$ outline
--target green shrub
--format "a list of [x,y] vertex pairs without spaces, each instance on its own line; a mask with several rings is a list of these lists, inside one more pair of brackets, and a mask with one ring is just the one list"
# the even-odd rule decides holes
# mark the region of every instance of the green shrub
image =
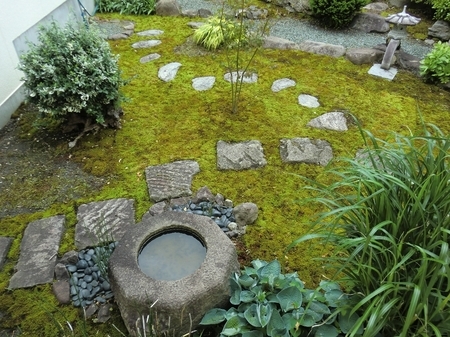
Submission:
[[[322,281],[319,288],[315,290],[305,289],[303,283],[298,277],[297,273],[282,274],[279,262],[275,260],[269,263],[260,260],[256,260],[252,262],[252,267],[245,267],[240,274],[234,273],[230,280],[230,287],[231,293],[230,302],[233,306],[228,310],[217,308],[212,309],[206,313],[200,324],[205,325],[216,325],[225,322],[220,336],[260,337],[267,336],[279,337],[300,336],[307,336],[312,332],[314,336],[335,337],[342,333],[346,333],[359,318],[356,314],[350,316],[349,309],[345,315],[343,309],[348,307],[351,302],[348,295],[344,294],[337,283]],[[338,314],[334,314],[336,307],[341,307],[342,311]],[[361,327],[357,336],[361,334],[363,329]]]
[[213,16],[207,20],[207,22],[195,30],[193,37],[194,42],[203,46],[209,50],[215,50],[221,46],[225,45],[230,48],[240,42],[243,43],[246,39],[246,31],[244,27],[240,27],[239,22],[232,19],[228,19],[223,16]]
[[435,83],[445,83],[450,82],[450,43],[443,43],[439,41],[435,45],[433,49],[421,62],[420,68],[420,72],[426,81],[429,81]]
[[369,134],[363,135],[368,147],[358,159],[344,159],[348,166],[328,170],[328,174],[337,176],[336,183],[326,186],[315,184],[311,188],[320,194],[312,200],[323,204],[327,210],[318,217],[315,231],[297,240],[293,245],[315,238],[322,244],[331,242],[336,246],[334,255],[323,260],[336,270],[335,279],[350,285],[353,292],[361,294],[352,311],[362,314],[350,332],[355,332],[363,322],[367,322],[363,336],[370,337],[381,331],[383,336],[448,336],[450,332],[450,258],[449,251],[450,229],[450,178],[449,161],[450,139],[435,126],[429,125],[420,136],[405,136],[398,134],[388,141],[382,141]]
[[423,4],[424,8],[426,12],[430,12],[431,11],[435,20],[444,20],[450,22],[450,2],[447,0],[412,0],[414,3]]
[[351,22],[357,13],[367,2],[366,0],[310,0],[310,6],[314,17],[318,19],[321,24],[327,27],[334,28],[344,28],[348,26]]
[[96,0],[96,4],[98,11],[103,13],[112,12],[118,12],[121,14],[144,15],[149,15],[153,13],[155,9],[156,0]]
[[104,124],[106,118],[118,105],[120,96],[119,89],[124,84],[118,65],[118,57],[112,54],[108,43],[99,37],[97,30],[93,26],[89,28],[81,24],[77,25],[69,23],[63,29],[53,22],[46,27],[39,27],[39,44],[29,44],[30,50],[21,56],[21,61],[18,68],[24,72],[23,82],[28,92],[28,100],[35,105],[44,116],[59,120],[66,121],[74,114],[78,114],[81,119],[93,119],[96,123]]

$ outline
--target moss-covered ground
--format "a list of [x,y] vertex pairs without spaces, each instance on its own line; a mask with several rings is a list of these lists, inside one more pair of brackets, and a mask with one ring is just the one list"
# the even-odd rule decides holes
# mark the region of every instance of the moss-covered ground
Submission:
[[[244,236],[242,248],[250,257],[268,260],[279,259],[286,272],[297,271],[309,288],[328,275],[325,269],[314,259],[328,253],[327,248],[303,245],[287,252],[286,247],[297,237],[307,232],[312,219],[319,210],[312,204],[303,202],[310,196],[301,177],[327,182],[330,178],[321,166],[282,163],[279,153],[280,138],[305,137],[325,139],[331,143],[335,157],[352,156],[363,146],[362,138],[354,125],[345,133],[306,128],[307,121],[324,113],[337,110],[354,114],[366,129],[383,139],[388,132],[413,132],[420,127],[420,113],[426,122],[435,123],[446,132],[450,132],[450,94],[424,82],[410,73],[400,70],[392,82],[368,75],[369,65],[356,66],[342,58],[338,59],[295,51],[261,50],[250,67],[259,76],[257,84],[244,85],[238,113],[232,115],[230,84],[224,80],[225,52],[203,53],[188,41],[193,32],[187,25],[189,18],[137,17],[123,17],[136,22],[136,31],[159,29],[164,31],[161,44],[149,50],[130,48],[131,43],[145,39],[134,34],[129,40],[111,41],[112,52],[120,54],[120,64],[124,77],[132,81],[122,90],[130,100],[124,104],[123,128],[119,130],[106,129],[83,137],[75,148],[68,150],[66,141],[53,143],[55,150],[81,166],[85,172],[104,178],[104,187],[86,192],[85,196],[65,202],[56,201],[45,211],[0,219],[0,235],[14,237],[8,260],[0,274],[0,311],[6,315],[2,322],[3,328],[20,327],[24,336],[61,336],[51,317],[61,322],[69,321],[75,326],[82,323],[82,313],[69,306],[57,306],[49,285],[13,291],[6,289],[19,255],[21,236],[29,221],[57,214],[66,214],[66,231],[60,249],[60,255],[74,248],[74,230],[77,206],[87,202],[123,197],[135,199],[137,222],[151,205],[144,177],[145,167],[185,159],[197,160],[202,171],[193,179],[193,191],[205,185],[214,193],[220,193],[237,203],[254,202],[259,206],[259,217]],[[232,141],[261,140],[267,161],[265,168],[237,172],[217,170],[215,149],[218,140]],[[125,331],[115,308],[111,320],[103,325],[88,323],[88,336],[122,336],[113,326]],[[158,79],[157,72],[161,66],[174,61],[183,64],[175,79],[167,84]],[[195,92],[190,84],[193,77],[215,75],[217,80],[213,89],[203,92]],[[302,93],[317,96],[321,106],[315,109],[300,106],[296,98]],[[273,81],[285,77],[295,80],[297,85],[277,93],[270,90]],[[161,58],[145,64],[138,62],[141,57],[154,52],[161,54]]]

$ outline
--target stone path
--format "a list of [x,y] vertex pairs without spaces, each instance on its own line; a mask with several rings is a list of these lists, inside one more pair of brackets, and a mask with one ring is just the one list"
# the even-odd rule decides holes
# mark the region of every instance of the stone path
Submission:
[[[55,275],[60,274],[61,267],[57,255],[61,238],[64,232],[65,216],[60,215],[28,223],[21,243],[20,256],[15,269],[15,274],[10,278],[9,289],[25,288],[54,281]],[[118,241],[128,227],[135,224],[134,200],[119,198],[81,205],[78,209],[74,240],[78,250],[94,247],[105,241]],[[187,198],[192,195],[191,184],[193,176],[201,170],[198,163],[189,159],[145,168],[145,173],[150,199],[155,203],[144,217],[164,211],[167,207],[167,200],[171,200],[176,204],[186,204]],[[233,170],[256,169],[267,165],[262,145],[258,140],[250,140],[246,142],[228,143],[221,141],[217,142],[217,168],[221,170]],[[326,140],[304,138],[280,139],[280,156],[283,162],[325,165],[333,158],[332,147]],[[344,112],[332,111],[311,120],[306,126],[326,130],[342,132],[347,130],[347,121]],[[172,62],[160,68],[157,75],[164,82],[172,81],[182,67],[182,63]],[[212,89],[216,81],[215,76],[204,76],[191,79],[193,90],[202,91]],[[243,75],[244,83],[257,83],[258,77],[256,73],[235,72],[224,74],[224,81],[234,81]],[[275,94],[282,90],[296,86],[295,80],[288,78],[274,80],[270,90]],[[316,97],[303,93],[298,96],[298,104],[312,109],[320,106],[320,102]],[[4,265],[13,238],[0,237],[0,268]],[[131,48],[151,48],[164,42],[160,39],[140,41],[132,44]],[[163,35],[163,31],[156,29],[136,33],[144,38]],[[57,278],[53,288],[69,289],[68,281]],[[140,63],[147,63],[161,56],[156,53],[152,53],[140,59]],[[246,227],[242,223],[234,226],[241,228]],[[240,207],[235,207],[236,213]]]

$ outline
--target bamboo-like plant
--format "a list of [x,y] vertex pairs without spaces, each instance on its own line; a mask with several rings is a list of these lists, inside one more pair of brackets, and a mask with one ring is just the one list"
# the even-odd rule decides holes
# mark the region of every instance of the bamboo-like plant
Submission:
[[449,156],[450,140],[436,125],[424,125],[422,134],[408,136],[394,134],[392,139],[386,141],[378,139],[368,132],[361,131],[367,147],[357,159],[345,159],[347,166],[328,170],[338,178],[330,187],[312,182],[311,188],[319,193],[313,200],[324,205],[327,210],[318,216],[312,232],[296,240],[291,247],[312,239],[336,245],[334,255],[323,260],[336,271],[335,278],[348,285],[351,291],[359,295],[359,301],[352,310],[361,316],[348,335],[354,336],[362,324],[366,324],[363,337],[371,337],[376,335],[405,337],[420,336],[450,336],[450,254],[449,250],[450,228],[450,183]]

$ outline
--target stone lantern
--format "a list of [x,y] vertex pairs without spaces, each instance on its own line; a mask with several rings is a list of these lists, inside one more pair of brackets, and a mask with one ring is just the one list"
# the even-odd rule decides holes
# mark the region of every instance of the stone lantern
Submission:
[[421,19],[410,15],[406,11],[407,6],[405,5],[402,12],[388,16],[385,20],[389,23],[394,24],[393,29],[389,33],[387,39],[387,47],[382,61],[381,68],[387,71],[390,67],[392,59],[396,50],[400,48],[401,39],[407,37],[406,26],[412,26],[417,25]]

